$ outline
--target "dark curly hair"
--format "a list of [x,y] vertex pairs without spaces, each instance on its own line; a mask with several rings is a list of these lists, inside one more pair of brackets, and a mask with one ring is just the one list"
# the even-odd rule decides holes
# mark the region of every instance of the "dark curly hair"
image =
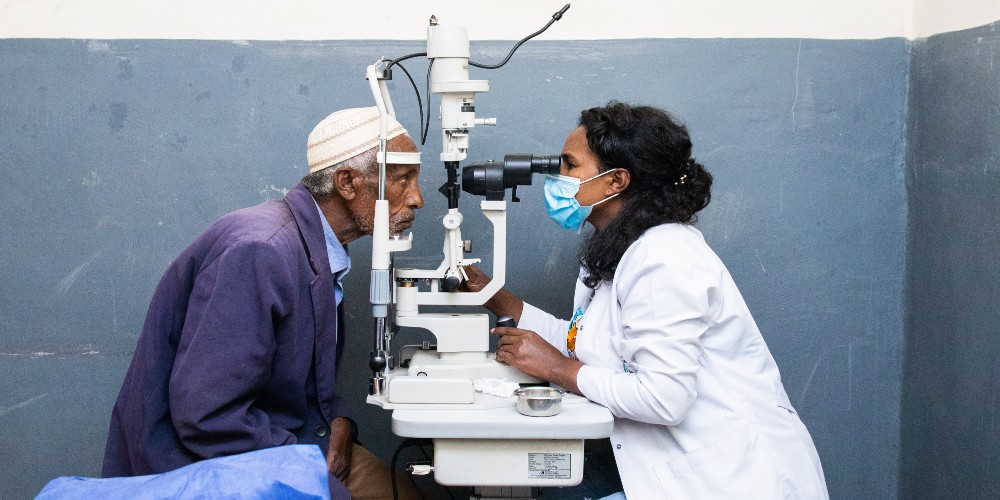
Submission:
[[589,147],[599,160],[598,170],[625,169],[630,173],[630,183],[620,195],[624,201],[621,211],[605,228],[596,232],[582,247],[580,259],[585,271],[584,284],[594,290],[603,282],[611,280],[626,249],[649,228],[666,223],[690,224],[696,220],[696,214],[710,203],[712,176],[706,169],[691,157],[692,144],[686,127],[676,121],[665,111],[651,106],[633,106],[612,100],[608,105],[582,111],[578,124],[585,129]]

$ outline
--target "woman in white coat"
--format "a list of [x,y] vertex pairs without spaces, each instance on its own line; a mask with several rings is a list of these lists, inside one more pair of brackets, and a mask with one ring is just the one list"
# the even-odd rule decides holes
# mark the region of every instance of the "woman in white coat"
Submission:
[[[514,317],[518,328],[498,328],[497,359],[534,376],[566,388],[608,408],[616,418],[611,441],[626,497],[630,500],[661,499],[828,499],[822,468],[811,437],[787,399],[776,364],[727,269],[691,223],[709,201],[712,176],[691,157],[691,143],[687,130],[659,108],[612,103],[582,112],[579,124],[564,143],[560,175],[546,178],[545,195],[549,215],[562,227],[578,233],[586,221],[596,229],[581,251],[582,266],[570,321],[559,320],[501,289],[486,305],[494,314]],[[477,289],[490,279],[479,271],[471,270],[469,288]]]

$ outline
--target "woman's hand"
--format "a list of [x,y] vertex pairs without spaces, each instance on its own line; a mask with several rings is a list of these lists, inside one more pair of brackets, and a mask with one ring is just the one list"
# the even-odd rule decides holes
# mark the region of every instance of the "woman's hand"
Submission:
[[554,383],[572,392],[580,393],[576,382],[577,373],[582,365],[579,361],[566,357],[557,349],[546,341],[535,332],[518,328],[498,327],[493,329],[492,333],[500,336],[495,357],[497,361],[505,363],[528,375],[545,381]]
[[[523,309],[523,301],[505,288],[501,288],[494,296],[487,300],[483,305],[497,316],[507,316],[512,318],[516,321],[520,321],[520,316]],[[484,288],[493,280],[481,270],[472,265],[466,265],[463,269],[467,278],[460,287],[460,290],[467,292],[478,292]]]
[[460,287],[460,290],[470,292],[479,292],[488,285],[491,280],[492,279],[477,267],[473,265],[462,266],[467,278]]

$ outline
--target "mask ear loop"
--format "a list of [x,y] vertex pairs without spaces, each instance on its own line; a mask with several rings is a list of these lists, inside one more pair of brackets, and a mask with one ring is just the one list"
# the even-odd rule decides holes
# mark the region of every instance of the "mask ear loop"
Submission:
[[[581,182],[581,184],[618,170],[622,168],[615,168],[599,174]],[[589,206],[592,207],[616,197],[623,192],[619,192],[613,194],[610,196]]]
[[582,184],[610,173],[620,169],[619,168],[615,168],[596,175],[592,177],[582,181],[580,181],[580,184]]
[[[591,208],[603,203],[620,195],[622,193],[620,192],[612,194],[604,199],[590,205]],[[582,182],[586,182],[597,178],[620,169],[621,168],[615,168],[602,173],[595,176]]]

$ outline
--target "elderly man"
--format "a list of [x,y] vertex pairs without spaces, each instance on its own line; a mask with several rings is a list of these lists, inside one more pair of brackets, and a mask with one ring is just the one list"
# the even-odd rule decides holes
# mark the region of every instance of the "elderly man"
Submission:
[[[373,231],[374,208],[378,190],[378,144],[379,116],[375,107],[340,110],[320,122],[308,137],[309,174],[283,198],[226,214],[211,226],[171,263],[154,293],[134,356],[113,411],[103,466],[104,477],[141,475],[165,472],[204,459],[288,444],[318,444],[328,459],[333,497],[379,497],[383,493],[359,491],[373,484],[385,488],[389,480],[369,481],[372,471],[388,473],[388,468],[352,441],[357,431],[344,401],[333,393],[344,344],[342,279],[351,267],[344,245]],[[386,192],[390,213],[390,231],[398,232],[412,225],[414,210],[424,205],[417,183],[419,164],[387,165]],[[416,152],[416,146],[399,123],[390,118],[388,151]]]

